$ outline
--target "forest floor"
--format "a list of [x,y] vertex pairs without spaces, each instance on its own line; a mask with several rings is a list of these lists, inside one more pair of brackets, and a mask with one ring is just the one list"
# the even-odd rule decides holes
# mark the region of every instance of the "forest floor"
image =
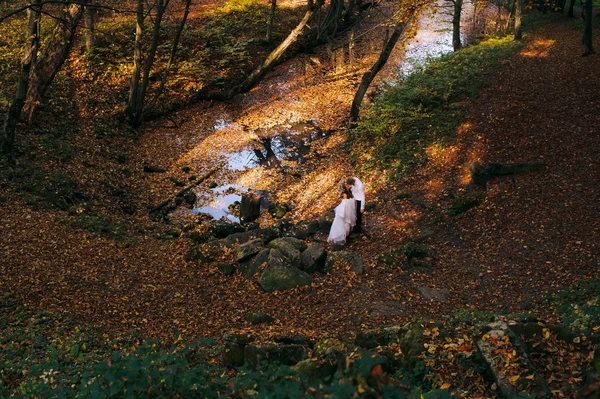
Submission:
[[[190,243],[186,238],[157,238],[157,233],[167,228],[138,213],[127,222],[140,227],[125,239],[95,233],[72,226],[73,215],[29,205],[11,190],[3,193],[0,223],[0,291],[26,305],[50,312],[63,311],[116,337],[134,329],[144,335],[172,339],[178,331],[192,337],[209,336],[220,338],[224,332],[250,331],[265,338],[279,334],[313,337],[350,335],[367,328],[400,323],[425,315],[446,315],[463,308],[497,312],[532,312],[552,321],[557,317],[544,299],[574,281],[597,277],[600,255],[600,162],[597,157],[600,147],[600,59],[597,55],[581,58],[580,31],[564,19],[526,33],[523,48],[508,61],[472,105],[454,143],[435,154],[430,163],[407,178],[390,185],[375,176],[363,176],[367,189],[367,201],[375,205],[365,216],[369,236],[352,239],[345,249],[360,254],[367,264],[363,275],[341,270],[315,278],[313,285],[276,293],[264,293],[257,284],[238,275],[226,277],[213,265],[183,260]],[[191,163],[199,176],[212,164],[194,165],[194,160],[217,158],[224,146],[241,144],[227,139],[229,133],[240,139],[255,119],[262,124],[278,112],[298,113],[291,121],[308,120],[319,108],[318,94],[327,92],[333,80],[309,87],[305,81],[287,87],[314,101],[302,111],[278,97],[259,98],[258,90],[234,100],[256,105],[257,114],[236,115],[232,104],[199,105],[182,111],[174,117],[187,122],[182,129],[149,128],[130,149],[129,163],[151,162],[169,166],[173,172]],[[321,156],[312,160],[313,171],[293,182],[280,181],[282,199],[298,197],[296,218],[313,218],[336,205],[336,183],[341,177],[356,174],[343,151],[344,131],[332,134],[322,144]],[[543,171],[491,181],[479,205],[455,217],[447,213],[455,198],[465,197],[470,165],[474,162],[544,162]],[[419,235],[429,254],[427,271],[394,267],[374,258]],[[154,205],[174,192],[165,177],[135,173],[137,202]],[[240,130],[197,136],[203,125],[212,125],[207,116],[229,112]],[[336,86],[341,104],[324,128],[339,130],[353,87]],[[276,318],[270,325],[253,326],[244,319],[249,312],[263,312]],[[449,290],[446,301],[425,300],[417,287]],[[277,68],[271,76],[286,74],[295,60]],[[596,35],[595,48],[600,50],[600,41]],[[271,85],[268,78],[260,87]]]

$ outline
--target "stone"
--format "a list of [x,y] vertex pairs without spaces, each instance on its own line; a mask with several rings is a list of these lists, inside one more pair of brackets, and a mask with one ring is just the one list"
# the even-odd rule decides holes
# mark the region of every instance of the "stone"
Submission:
[[191,168],[187,166],[184,166],[180,169],[185,173],[186,173],[190,172]]
[[227,366],[232,366],[236,367],[241,366],[245,363],[245,347],[255,339],[251,336],[240,334],[224,334],[224,350],[222,356],[223,363]]
[[241,232],[245,231],[244,227],[238,224],[233,223],[229,222],[225,222],[220,220],[214,220],[209,223],[209,230],[215,237],[220,238],[224,238],[235,233]]
[[311,243],[307,248],[300,256],[301,261],[300,264],[300,268],[308,273],[312,273],[316,271],[324,272],[325,261],[327,257],[327,253],[322,245],[315,243]]
[[306,248],[304,242],[291,237],[282,237],[284,238],[279,238],[272,241],[268,244],[268,247],[276,249],[287,259],[294,265],[299,265],[300,259],[301,250],[302,246],[297,243],[299,242],[304,245],[304,249]]
[[188,204],[190,205],[194,205],[196,201],[196,194],[192,192],[188,191],[183,196],[184,201]]
[[[475,337],[475,342],[480,353],[496,383],[503,397],[510,398],[522,397],[551,398],[552,394],[547,384],[535,370],[520,340],[505,321],[497,321],[481,326]],[[505,353],[514,353],[513,363],[510,368],[506,369]],[[503,351],[498,351],[498,347],[493,341],[502,339]],[[514,373],[515,367],[520,373],[515,380]]]
[[268,292],[277,291],[281,291],[304,285],[308,285],[312,283],[312,278],[305,272],[292,265],[278,250],[272,249],[269,254],[267,264],[260,278],[259,283],[264,290]]
[[262,313],[249,313],[246,317],[246,321],[250,322],[250,323],[255,325],[258,324],[262,324],[271,322],[275,320],[273,317]]
[[167,171],[163,168],[158,166],[150,165],[146,165],[143,167],[143,171],[147,173],[163,173]]
[[244,354],[245,360],[251,368],[255,368],[263,362],[269,362],[267,363],[277,362],[289,366],[294,365],[306,358],[306,349],[300,345],[249,345],[245,347]]
[[266,228],[265,228],[260,231],[260,235],[261,235],[266,245],[275,239],[280,237],[282,235],[281,234],[280,230],[273,227],[268,227]]
[[442,302],[446,302],[450,294],[449,290],[445,289],[436,289],[424,286],[421,286],[417,288],[425,300],[436,300]]
[[255,255],[260,251],[258,246],[262,245],[262,239],[256,239],[242,244],[237,246],[235,250],[234,257],[235,261],[240,262],[250,258]]
[[328,253],[324,268],[324,273],[331,273],[335,264],[339,262],[349,264],[352,271],[361,274],[364,272],[364,264],[361,257],[357,254],[346,251],[337,251]]
[[258,271],[262,265],[266,263],[269,257],[270,249],[264,249],[257,254],[254,258],[247,260],[239,264],[238,268],[238,272],[243,276],[248,279],[252,278]]
[[336,359],[332,357],[321,359],[306,359],[299,362],[291,369],[306,376],[310,382],[325,381],[331,379],[340,366],[340,362]]
[[242,244],[247,242],[254,237],[255,237],[255,234],[251,232],[237,232],[239,233],[235,233],[228,236],[222,240],[223,245],[229,248],[231,248],[236,245],[238,244]]
[[229,263],[225,262],[217,262],[217,267],[225,276],[229,276],[235,273],[236,269],[235,266]]
[[335,217],[335,211],[331,210],[324,215],[319,218],[319,227],[321,232],[326,233],[328,234],[331,228],[331,226]]

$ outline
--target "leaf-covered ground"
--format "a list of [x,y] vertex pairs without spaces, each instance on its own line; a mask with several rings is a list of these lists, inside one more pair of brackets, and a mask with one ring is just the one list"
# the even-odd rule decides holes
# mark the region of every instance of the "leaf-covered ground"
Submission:
[[[103,146],[55,162],[78,180],[88,196],[103,198],[105,215],[85,218],[85,198],[71,214],[31,203],[10,189],[2,194],[0,290],[24,304],[48,311],[64,311],[96,325],[115,338],[131,328],[146,336],[173,338],[176,331],[191,336],[220,336],[227,331],[252,331],[267,339],[270,335],[345,336],[369,327],[401,323],[418,316],[447,314],[459,308],[498,311],[530,311],[552,320],[554,311],[542,298],[575,281],[597,276],[599,252],[600,165],[598,161],[600,113],[600,72],[598,56],[580,58],[580,31],[567,22],[557,22],[526,34],[523,49],[508,61],[473,105],[453,144],[438,151],[432,161],[409,178],[388,185],[376,176],[364,176],[369,201],[375,205],[365,216],[370,236],[351,240],[346,249],[359,253],[368,264],[364,276],[340,268],[327,276],[316,276],[313,285],[270,295],[239,275],[226,277],[213,265],[183,260],[190,243],[186,238],[170,239],[167,226],[152,222],[143,210],[116,219],[112,211],[130,202],[139,206],[154,205],[178,191],[166,175],[142,173],[143,164],[157,164],[168,168],[168,175],[186,179],[180,168],[187,165],[199,176],[219,163],[222,151],[234,151],[253,140],[255,128],[316,118],[324,128],[341,128],[355,88],[333,68],[305,55],[279,66],[258,88],[228,104],[202,104],[182,111],[173,117],[183,125],[178,129],[150,125],[139,139],[113,137],[113,148],[123,146],[123,159],[104,165]],[[298,170],[299,175],[281,177],[264,170],[259,176],[221,174],[216,179],[252,179],[279,188],[278,197],[295,202],[297,218],[315,217],[336,204],[336,181],[354,172],[343,147],[344,133],[335,133],[318,143],[317,155]],[[492,181],[480,205],[454,217],[448,212],[466,193],[469,165],[475,161],[508,163],[539,161],[545,164],[543,171]],[[429,258],[409,264],[398,254],[409,237],[418,237]],[[450,291],[446,302],[426,301],[417,289],[422,286]],[[276,322],[256,328],[244,320],[249,311],[272,315]],[[236,121],[237,127],[213,130],[218,119]],[[101,186],[95,173],[114,177]],[[80,141],[94,133],[82,131]],[[59,179],[49,172],[47,182]]]

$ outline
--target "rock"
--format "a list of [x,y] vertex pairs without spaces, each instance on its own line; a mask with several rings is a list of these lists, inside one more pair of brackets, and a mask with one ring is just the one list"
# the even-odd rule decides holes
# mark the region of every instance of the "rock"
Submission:
[[327,253],[321,245],[316,243],[311,243],[305,251],[301,253],[300,257],[301,261],[300,264],[300,268],[308,273],[312,273],[316,271],[324,272],[325,261],[327,257]]
[[268,292],[277,291],[281,291],[304,285],[308,285],[312,283],[312,278],[306,273],[294,266],[277,250],[274,249],[270,251],[267,264],[260,278],[259,283],[264,290]]
[[360,256],[357,254],[345,251],[337,251],[328,253],[324,268],[324,273],[331,273],[335,264],[339,262],[349,264],[352,271],[361,274],[364,272],[364,264]]
[[321,217],[319,219],[319,227],[321,232],[325,233],[329,233],[332,224],[335,217],[335,211],[331,210]]
[[273,227],[267,227],[269,228],[265,228],[260,231],[260,235],[261,235],[266,245],[275,239],[280,237],[282,235],[281,234],[280,230]]
[[270,249],[265,249],[261,251],[253,258],[243,262],[238,266],[238,272],[244,277],[249,279],[255,275],[263,264],[267,262],[269,255]]
[[212,220],[209,224],[209,230],[215,237],[220,238],[224,238],[235,233],[240,232],[244,232],[245,230],[243,226],[234,223],[221,221],[222,220]]
[[183,187],[184,185],[184,183],[179,180],[178,179],[174,177],[170,177],[169,180],[173,182],[176,187]]
[[190,205],[194,205],[196,202],[196,194],[190,191],[187,191],[183,196],[184,201],[188,204]]
[[384,346],[396,342],[405,335],[408,329],[404,326],[390,326],[392,327],[387,327],[369,330],[359,333],[355,340],[355,344],[363,348],[370,349],[380,346]]
[[340,366],[340,361],[332,356],[322,359],[308,359],[301,361],[291,368],[294,370],[306,376],[310,382],[323,381],[332,378],[333,376]]
[[143,171],[147,173],[163,173],[167,171],[163,168],[158,166],[149,165],[145,165],[143,168]]
[[181,168],[182,172],[186,173],[190,172],[191,169],[189,168],[191,167],[185,166]]
[[425,300],[436,300],[441,302],[445,302],[449,297],[450,293],[447,289],[437,289],[421,286],[417,288]]
[[224,349],[222,356],[223,363],[227,366],[242,366],[245,362],[245,347],[255,339],[251,336],[239,334],[226,334],[224,337],[225,344]]
[[276,336],[272,338],[273,341],[280,344],[295,345],[299,345],[312,348],[313,347],[313,343],[308,339],[304,337],[298,336]]
[[250,322],[250,323],[255,325],[258,324],[268,323],[274,321],[275,319],[271,316],[261,313],[249,313],[246,317],[246,321]]
[[256,240],[249,241],[245,243],[238,246],[235,251],[234,257],[236,262],[240,262],[250,258],[255,255],[259,252],[259,245],[262,245],[262,239],[254,239]]
[[235,266],[229,263],[225,262],[218,262],[217,264],[217,268],[226,276],[228,276],[234,274],[236,269]]
[[216,182],[212,182],[209,184],[209,188],[211,189],[215,189],[214,188],[218,187],[218,184]]
[[224,246],[231,248],[238,244],[246,243],[254,237],[255,237],[255,234],[251,232],[239,232],[230,235],[223,239],[222,240]]
[[271,203],[268,207],[268,211],[274,218],[279,219],[283,218],[287,212],[289,212],[291,209],[290,205],[286,203],[279,204]]
[[253,193],[243,193],[240,208],[240,219],[243,223],[247,223],[257,219],[260,217],[260,208],[262,197],[261,195]]
[[287,259],[294,265],[299,265],[301,251],[306,250],[306,245],[303,241],[290,237],[282,237],[272,241],[267,245],[271,248],[276,249]]
[[[538,374],[531,363],[519,339],[506,322],[502,321],[497,321],[480,327],[480,331],[476,334],[475,342],[502,395],[507,398],[525,397],[546,398],[552,397],[551,391],[545,381]],[[512,364],[507,369],[505,355],[507,353],[514,353]],[[519,375],[514,375],[514,369],[519,370]],[[503,348],[499,350],[499,342]]]
[[300,345],[249,345],[245,347],[244,355],[245,360],[251,368],[255,368],[262,362],[269,362],[267,363],[277,362],[289,366],[293,365],[305,359],[306,357],[306,351],[304,347]]

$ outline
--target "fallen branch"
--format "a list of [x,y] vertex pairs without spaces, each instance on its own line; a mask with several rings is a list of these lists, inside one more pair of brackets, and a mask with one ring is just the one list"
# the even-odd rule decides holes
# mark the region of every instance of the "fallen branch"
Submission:
[[[175,195],[175,198],[183,196],[184,194],[200,184],[214,174],[220,168],[214,168],[206,174],[191,184],[180,191]],[[169,204],[173,199],[169,199],[160,203],[160,204],[149,210],[150,215],[151,214],[160,210]]]

